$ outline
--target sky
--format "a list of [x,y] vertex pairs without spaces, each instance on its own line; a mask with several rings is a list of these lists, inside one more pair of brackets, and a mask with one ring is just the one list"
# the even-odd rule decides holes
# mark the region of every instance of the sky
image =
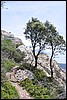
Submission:
[[[5,8],[3,9],[1,11],[1,29],[11,33],[15,35],[13,36],[19,37],[26,46],[31,46],[31,45],[30,41],[26,40],[24,34],[23,35],[24,29],[26,27],[26,23],[30,20],[31,20],[32,17],[37,18],[42,22],[44,23],[47,20],[53,24],[56,28],[60,35],[61,34],[64,38],[66,42],[66,1],[6,1],[5,5]],[[66,52],[65,55],[59,55],[59,58],[55,58],[56,61],[60,63],[66,63]],[[48,51],[44,51],[49,55],[51,54],[50,51],[51,50],[46,50]],[[4,9],[7,8],[9,9]]]

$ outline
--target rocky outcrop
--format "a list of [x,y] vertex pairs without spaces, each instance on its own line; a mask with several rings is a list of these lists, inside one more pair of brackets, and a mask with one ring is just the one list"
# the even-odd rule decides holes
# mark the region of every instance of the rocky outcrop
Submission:
[[[64,91],[67,91],[66,90],[66,73],[55,60],[53,62],[52,60],[53,70],[53,75],[57,82],[58,80],[59,84],[59,85],[64,87]],[[44,71],[47,75],[49,78],[51,76],[50,63],[50,59],[48,55],[46,54],[40,54],[38,59],[38,63],[37,68],[41,69],[45,70]],[[32,63],[30,64],[34,65],[34,57],[32,53],[32,49],[25,47],[27,46],[22,45],[20,46],[16,49],[20,49],[22,53],[22,51],[24,51],[26,55],[26,57],[24,58],[27,63]],[[65,93],[66,93],[67,92],[65,92]]]
[[15,66],[12,70],[11,68],[11,72],[7,72],[6,74],[7,78],[14,82],[18,82],[22,81],[27,78],[32,79],[34,79],[34,74],[30,71],[26,69],[25,70],[17,69],[19,70],[15,69],[19,66]]
[[[49,77],[50,75],[50,59],[48,55],[46,54],[40,54],[38,59],[38,63],[37,67],[44,70],[47,74]],[[66,73],[60,66],[56,61],[52,61],[53,69],[53,73],[54,77],[55,77],[58,78],[56,77],[61,78],[65,83],[66,79]],[[34,64],[34,60],[35,62],[34,57],[32,51],[32,49],[25,47],[27,46],[21,45],[16,49],[20,49],[22,53],[24,51],[26,55],[25,58],[24,58],[27,63],[32,63],[33,66]]]
[[7,37],[14,37],[14,35],[10,32],[6,32],[5,30],[1,30],[1,36],[2,34],[4,38]]
[[11,32],[7,32],[3,30],[1,30],[1,40],[6,39],[8,39],[13,40],[11,41],[15,44],[19,44],[19,45],[23,44],[21,39],[19,39],[19,38],[14,36]]
[[32,53],[32,49],[31,49],[24,45],[20,45],[17,49],[20,49],[21,52],[25,52],[25,56],[26,55],[24,59],[26,60],[24,61],[31,63],[31,61],[34,61],[34,57]]

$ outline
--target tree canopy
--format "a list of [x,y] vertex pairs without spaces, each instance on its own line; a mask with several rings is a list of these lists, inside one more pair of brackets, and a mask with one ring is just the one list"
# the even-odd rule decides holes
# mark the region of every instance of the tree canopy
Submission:
[[[31,41],[32,46],[33,50],[33,54],[35,59],[35,69],[37,67],[37,63],[38,57],[42,50],[46,49],[48,49],[46,48],[51,49],[51,53],[50,64],[51,73],[51,77],[53,77],[53,71],[52,60],[54,56],[58,55],[58,53],[63,53],[61,52],[65,51],[66,44],[64,38],[63,40],[63,36],[59,35],[59,31],[58,33],[55,26],[54,28],[54,25],[50,23],[50,22],[46,20],[46,22],[44,23],[40,22],[37,18],[32,18],[32,20],[29,20],[26,27],[24,34],[25,34],[26,39],[30,39]],[[37,54],[35,54],[37,46],[38,47],[39,47]]]
[[50,65],[51,73],[51,77],[53,77],[52,63],[52,58],[56,56],[57,55],[59,54],[57,53],[61,53],[66,50],[65,49],[66,44],[64,38],[63,40],[63,36],[59,35],[59,32],[57,32],[56,27],[53,26],[50,22],[46,21],[45,24],[46,30],[47,28],[47,34],[48,32],[46,42],[48,42],[48,43],[51,48],[52,54],[51,52]]
[[[26,38],[26,39],[30,39],[31,41],[32,46],[33,50],[33,54],[35,59],[35,68],[37,66],[37,62],[38,56],[43,49],[45,48],[45,45],[46,41],[45,43],[46,37],[45,38],[46,34],[46,29],[43,23],[41,22],[36,18],[32,18],[31,22],[29,19],[29,22],[28,22],[24,33]],[[36,47],[39,47],[38,52],[39,53],[35,54],[36,50]]]

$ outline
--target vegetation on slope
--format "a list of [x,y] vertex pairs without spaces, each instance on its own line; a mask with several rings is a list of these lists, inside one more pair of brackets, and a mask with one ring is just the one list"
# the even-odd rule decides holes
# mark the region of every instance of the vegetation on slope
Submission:
[[[31,71],[31,73],[32,71],[34,75],[34,79],[32,80],[28,79],[28,78],[23,81],[20,82],[20,85],[24,87],[30,94],[32,96],[35,98],[40,99],[55,99],[53,98],[57,99],[56,98],[58,99],[57,95],[58,97],[58,93],[59,94],[63,93],[64,90],[63,89],[65,88],[60,86],[58,81],[55,78],[47,77],[46,73],[42,70],[36,68],[34,71],[34,66],[33,66],[30,64],[23,61],[25,56],[25,53],[20,51],[20,50],[17,49],[15,44],[9,39],[4,39],[3,41],[2,39],[1,46],[1,98],[4,99],[19,99],[18,93],[16,89],[10,84],[11,83],[7,81],[8,79],[6,77],[6,72],[10,71],[11,68],[19,64],[20,68],[19,66],[19,69],[27,69]],[[20,65],[21,61],[25,62],[22,65],[21,63]],[[59,71],[58,74],[59,75]],[[61,76],[57,76],[59,77]]]
[[5,81],[1,86],[1,99],[19,99],[19,96],[17,91],[13,85],[12,87],[12,85],[9,81]]
[[[64,89],[64,87],[60,86],[58,81],[54,78],[48,77],[44,71],[40,69],[35,69],[37,70],[30,69],[30,64],[26,63],[22,64],[25,65],[20,67],[22,69],[24,69],[25,68],[33,72],[34,76],[34,79],[31,80],[29,79],[28,78],[23,81],[20,82],[20,85],[26,89],[29,93],[30,95],[37,99],[59,99],[59,97],[56,97],[59,95],[63,93]],[[32,68],[34,67],[32,66],[31,66]]]
[[16,50],[16,45],[9,39],[5,39],[1,41],[1,99],[19,99],[19,96],[17,91],[14,86],[12,86],[10,82],[8,80],[6,76],[6,72],[10,71],[12,67],[13,67],[19,64],[23,59],[25,55],[22,51],[22,54],[20,51]]
[[29,92],[31,96],[35,97],[37,99],[46,99],[50,98],[50,93],[48,89],[46,88],[44,88],[36,84],[33,84],[33,81],[27,78],[28,79],[26,79],[20,83],[21,85],[25,87],[25,89]]

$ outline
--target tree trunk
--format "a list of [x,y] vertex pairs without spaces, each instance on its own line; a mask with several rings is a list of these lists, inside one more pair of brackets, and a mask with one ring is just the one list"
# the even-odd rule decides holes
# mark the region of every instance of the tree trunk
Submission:
[[52,63],[52,55],[50,59],[50,64],[51,74],[51,78],[53,78],[53,74]]
[[39,57],[35,56],[35,70],[37,67],[37,62],[38,58]]

